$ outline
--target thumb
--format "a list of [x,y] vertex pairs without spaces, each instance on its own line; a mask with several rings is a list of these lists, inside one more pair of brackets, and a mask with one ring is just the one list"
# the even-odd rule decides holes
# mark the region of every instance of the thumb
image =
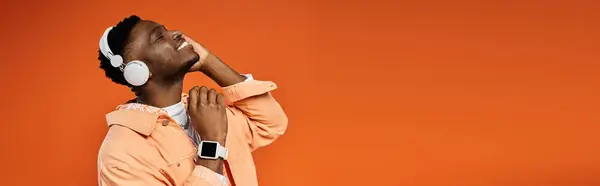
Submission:
[[198,43],[189,37],[185,35],[183,35],[183,37],[186,41],[187,42],[190,44],[198,44]]

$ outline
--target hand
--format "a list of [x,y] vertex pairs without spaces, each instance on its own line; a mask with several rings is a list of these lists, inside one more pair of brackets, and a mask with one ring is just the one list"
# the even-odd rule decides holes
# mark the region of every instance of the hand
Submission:
[[224,103],[223,95],[218,93],[213,89],[208,90],[208,88],[204,86],[200,87],[196,86],[189,91],[188,106],[188,114],[190,115],[191,121],[197,132],[203,140],[216,141],[223,145],[225,144],[228,128],[226,110]]
[[206,48],[199,43],[188,37],[184,35],[183,37],[188,43],[188,44],[192,45],[193,49],[199,56],[199,60],[190,68],[189,72],[193,72],[200,71],[205,63],[206,59],[210,53]]

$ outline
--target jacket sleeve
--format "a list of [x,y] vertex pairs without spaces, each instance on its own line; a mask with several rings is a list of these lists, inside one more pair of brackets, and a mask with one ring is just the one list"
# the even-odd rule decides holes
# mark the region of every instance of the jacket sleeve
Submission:
[[227,181],[220,178],[218,174],[211,170],[205,167],[197,165],[188,179],[185,183],[184,186],[225,186],[227,185]]
[[[109,166],[101,169],[99,183],[100,186],[171,186],[175,185],[171,179],[166,174],[168,173],[144,171],[128,166]],[[213,174],[208,173],[215,173],[210,171],[210,170],[201,166],[196,166],[193,172],[183,185],[188,186],[223,186],[223,183]]]
[[243,82],[223,88],[223,92],[225,101],[229,108],[228,117],[230,127],[239,127],[252,151],[270,144],[274,141],[286,131],[288,124],[288,119],[282,108],[269,92],[277,88],[275,83],[268,81],[247,80]]

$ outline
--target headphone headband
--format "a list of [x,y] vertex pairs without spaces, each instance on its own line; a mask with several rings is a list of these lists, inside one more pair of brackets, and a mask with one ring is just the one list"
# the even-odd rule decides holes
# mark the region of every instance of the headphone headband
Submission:
[[110,32],[114,27],[110,26],[112,27],[107,28],[102,36],[100,40],[99,45],[100,50],[104,56],[110,60],[112,66],[116,68],[119,68],[122,72],[123,70],[123,60],[121,56],[119,55],[115,55],[111,50],[108,43],[108,35]]
[[125,79],[128,83],[134,86],[140,86],[145,84],[150,76],[150,72],[148,68],[144,62],[136,60],[131,61],[126,64],[123,62],[123,58],[119,55],[112,52],[108,43],[108,35],[114,27],[110,26],[112,27],[107,28],[104,33],[100,40],[99,44],[100,50],[103,55],[110,60],[111,65],[115,68],[117,68],[122,72]]

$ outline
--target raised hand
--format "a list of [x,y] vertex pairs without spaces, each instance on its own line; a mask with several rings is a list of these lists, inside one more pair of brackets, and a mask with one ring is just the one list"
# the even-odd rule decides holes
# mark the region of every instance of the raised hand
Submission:
[[188,114],[190,115],[191,121],[202,140],[215,141],[224,145],[226,139],[228,127],[227,122],[226,107],[224,103],[223,95],[218,93],[213,89],[209,89],[203,85],[202,87],[196,86],[189,91],[188,104]]

